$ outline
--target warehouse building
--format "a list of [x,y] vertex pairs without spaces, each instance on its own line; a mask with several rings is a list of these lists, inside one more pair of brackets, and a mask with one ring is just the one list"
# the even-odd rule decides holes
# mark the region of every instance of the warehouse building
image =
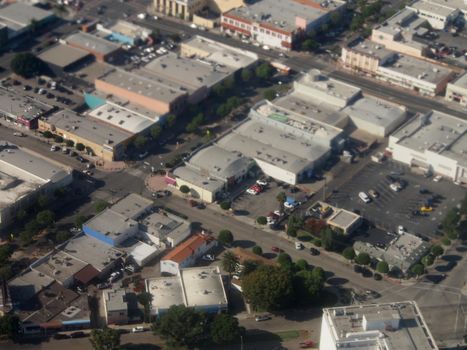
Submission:
[[191,307],[198,311],[203,311],[207,313],[218,313],[227,310],[228,302],[220,270],[218,266],[211,266],[207,267],[202,267],[186,268],[180,269],[174,277],[165,277],[145,279],[146,292],[152,294],[151,309],[151,314],[158,317],[162,316],[172,305],[184,305],[187,307]]
[[344,1],[336,0],[305,0],[301,1],[287,0],[279,2],[272,0],[260,0],[242,7],[236,8],[222,14],[221,25],[223,31],[241,36],[250,38],[254,41],[267,46],[287,50],[291,50],[297,42],[305,34],[318,29],[324,24],[329,22],[332,13],[345,11],[346,5]]
[[41,60],[47,63],[51,69],[55,72],[65,71],[69,71],[88,60],[90,57],[90,52],[74,47],[59,43],[44,51],[38,56]]
[[114,24],[107,28],[106,28],[101,24],[97,24],[96,28],[101,34],[105,35],[105,39],[113,42],[117,42],[121,44],[132,45],[136,45],[147,41],[151,33],[150,29],[143,27],[127,21],[121,20],[117,20]]
[[27,209],[30,205],[34,204],[39,194],[52,195],[55,189],[69,185],[72,181],[71,169],[53,161],[45,158],[28,150],[20,148],[15,145],[4,142],[0,142],[0,228],[4,228],[10,224],[15,220],[18,210],[23,209]]
[[467,121],[438,111],[431,111],[424,115],[420,115],[410,121],[402,126],[389,137],[389,141],[388,150],[391,154],[393,159],[409,165],[415,170],[443,175],[443,176],[463,185],[467,183]]
[[445,4],[429,1],[421,0],[407,6],[407,8],[412,10],[417,13],[418,16],[428,21],[431,27],[438,30],[443,30],[455,20],[461,13],[460,9],[443,5]]
[[62,44],[66,44],[72,47],[80,49],[89,53],[95,57],[98,62],[107,62],[112,63],[122,52],[121,45],[110,41],[93,34],[80,31],[79,32],[72,34],[64,39],[59,40]]
[[355,305],[323,309],[319,350],[335,350],[345,348],[351,348],[356,350],[379,349],[399,349],[438,350],[436,343],[416,302],[412,301],[378,304]]
[[448,84],[446,90],[446,100],[458,103],[462,106],[467,107],[467,73],[462,74],[457,80]]

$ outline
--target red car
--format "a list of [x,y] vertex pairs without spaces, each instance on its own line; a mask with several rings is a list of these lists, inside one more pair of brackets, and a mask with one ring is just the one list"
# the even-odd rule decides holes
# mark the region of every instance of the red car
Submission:
[[300,348],[310,348],[315,346],[315,343],[313,341],[309,340],[307,341],[302,342],[298,345],[300,345]]
[[283,249],[273,246],[271,249],[273,252],[279,253],[283,252]]

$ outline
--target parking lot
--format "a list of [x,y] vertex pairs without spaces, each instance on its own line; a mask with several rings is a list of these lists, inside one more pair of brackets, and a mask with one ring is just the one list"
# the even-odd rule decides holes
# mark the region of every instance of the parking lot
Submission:
[[[439,226],[449,209],[457,205],[464,196],[465,192],[462,188],[445,179],[435,183],[432,177],[428,178],[410,172],[409,167],[403,164],[389,160],[382,164],[370,163],[353,178],[332,194],[329,199],[329,204],[357,212],[381,229],[392,232],[396,232],[397,226],[402,224],[408,232],[425,236],[430,238],[435,236]],[[407,186],[399,192],[392,191],[389,186],[391,182],[387,175],[399,178],[407,182]],[[368,193],[370,189],[378,192],[379,198],[372,198],[371,203],[364,203],[357,194],[362,191]],[[433,210],[428,213],[417,213],[427,200],[427,198],[437,195],[437,199],[431,204]]]

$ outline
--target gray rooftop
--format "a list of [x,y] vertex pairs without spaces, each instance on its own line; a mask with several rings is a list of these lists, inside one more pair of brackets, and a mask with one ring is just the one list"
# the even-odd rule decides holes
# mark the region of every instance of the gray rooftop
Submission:
[[52,64],[61,68],[64,68],[80,60],[89,55],[89,52],[81,49],[72,47],[64,44],[58,44],[42,52],[38,57],[45,62]]
[[58,251],[44,257],[37,262],[32,265],[33,269],[50,277],[56,280],[62,284],[69,279],[75,274],[89,264],[77,259],[70,255],[62,251]]
[[278,2],[274,0],[261,0],[255,2],[251,5],[237,8],[232,10],[226,14],[246,19],[250,21],[256,22],[285,31],[292,32],[298,29],[296,23],[296,18],[304,19],[307,24],[317,20],[329,12],[337,9],[345,5],[345,2],[336,0],[324,1],[326,0],[305,0],[301,1],[285,0]]
[[50,285],[54,282],[54,279],[37,271],[29,270],[16,277],[8,283],[10,290],[10,294],[14,303],[25,303],[44,288]]
[[210,177],[208,173],[204,173],[191,167],[185,166],[180,166],[173,171],[174,175],[194,185],[211,192],[215,192],[219,190],[224,187],[225,183],[221,180],[213,177]]
[[144,218],[140,223],[144,228],[147,233],[158,237],[161,239],[165,239],[168,237],[170,237],[177,241],[184,236],[186,231],[191,227],[189,222],[169,213],[155,212]]
[[368,40],[363,40],[365,41],[358,42],[354,45],[348,47],[357,52],[375,57],[380,60],[385,60],[397,54],[395,52],[387,49],[381,44],[374,43]]
[[111,209],[106,209],[89,220],[84,225],[96,232],[99,232],[113,239],[118,239],[119,236],[127,232],[139,224],[134,220],[129,218],[125,215],[118,213]]
[[151,98],[169,103],[186,94],[186,93],[173,83],[162,77],[145,74],[143,70],[131,72],[115,69],[99,77],[98,79],[110,84],[117,86],[122,89]]
[[464,0],[424,0],[425,2],[435,4],[439,4],[439,5],[455,9],[459,9],[465,13],[463,14],[467,13],[467,2]]
[[43,21],[49,17],[53,16],[53,13],[18,1],[14,3],[7,5],[4,7],[0,8],[0,23],[4,24],[10,29],[16,31],[20,30],[30,25],[32,18],[39,22]]
[[66,43],[68,43],[71,45],[76,46],[82,49],[87,50],[105,55],[109,54],[117,50],[121,47],[120,45],[99,37],[92,34],[79,31],[79,32],[72,34],[64,39]]
[[37,100],[25,95],[23,95],[15,91],[10,91],[4,88],[0,88],[0,111],[4,114],[14,119],[21,117],[28,120],[31,120],[41,116],[47,112],[52,110],[54,108],[51,106],[43,103]]
[[330,223],[337,226],[342,228],[346,228],[350,226],[356,221],[360,219],[360,216],[352,212],[342,209],[337,209],[335,213],[329,218],[327,219],[329,224]]
[[452,85],[458,88],[467,90],[467,73],[462,74],[457,80],[448,84],[448,85]]
[[437,15],[446,16],[446,17],[450,15],[455,9],[438,4],[434,2],[427,2],[423,0],[420,0],[408,6],[409,8],[422,12],[433,13]]
[[438,350],[437,345],[415,301],[406,301],[382,304],[357,305],[323,309],[324,322],[328,323],[331,333],[331,337],[338,346],[344,347],[348,344],[352,347],[370,349],[376,348],[395,349]]
[[99,120],[95,118],[82,116],[70,110],[62,110],[46,118],[47,122],[53,125],[57,128],[68,131],[70,134],[74,134],[84,139],[86,139],[98,145],[106,145],[112,147],[121,143],[127,140],[133,136],[133,134],[117,127]]
[[153,310],[163,309],[167,309],[173,305],[185,305],[185,300],[179,275],[174,277],[164,277],[147,279],[145,282],[146,286],[146,291],[152,294],[153,297],[151,305]]
[[138,194],[134,193],[131,193],[126,196],[113,205],[112,204],[111,210],[125,217],[135,220],[144,213],[148,211],[154,205],[153,201],[146,198]]
[[126,297],[126,290],[124,289],[113,289],[111,290],[104,290],[103,293],[104,298],[107,311],[116,311],[127,310],[128,308]]

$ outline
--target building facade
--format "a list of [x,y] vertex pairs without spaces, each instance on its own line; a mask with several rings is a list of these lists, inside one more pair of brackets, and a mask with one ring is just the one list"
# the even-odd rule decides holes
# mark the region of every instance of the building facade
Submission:
[[102,299],[104,307],[104,313],[107,325],[116,324],[124,324],[128,323],[128,304],[126,298],[126,290],[122,289],[114,289],[110,290],[104,290],[102,294]]
[[445,98],[449,101],[458,103],[462,106],[467,107],[467,73],[465,73],[454,82],[447,84],[446,93]]

